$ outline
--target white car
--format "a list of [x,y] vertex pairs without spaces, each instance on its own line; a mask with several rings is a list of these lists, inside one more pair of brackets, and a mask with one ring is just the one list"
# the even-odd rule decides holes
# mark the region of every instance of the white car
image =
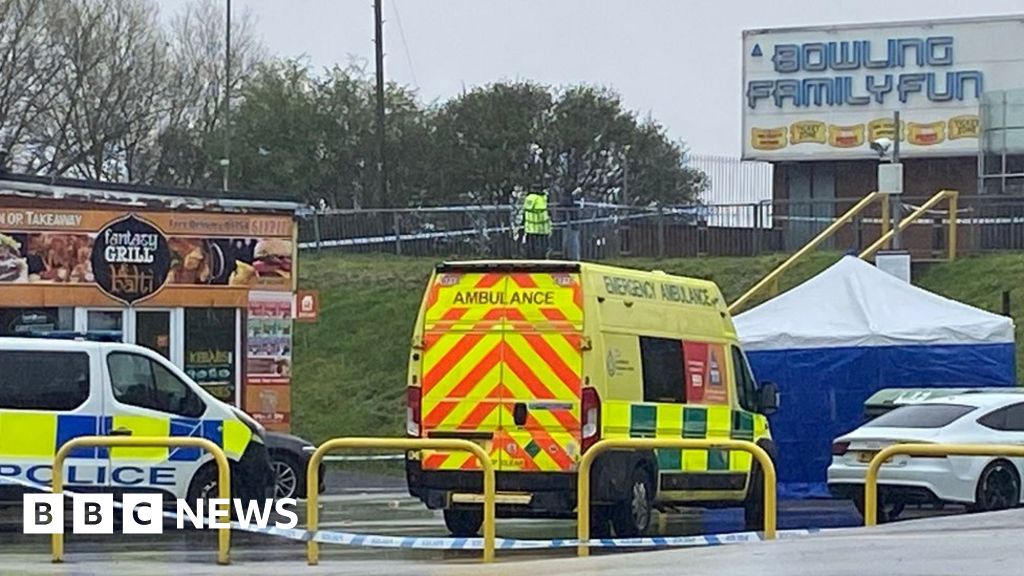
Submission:
[[[1012,392],[998,393],[985,392],[959,394],[903,406],[884,414],[834,441],[832,463],[828,469],[828,487],[834,496],[853,500],[863,516],[864,483],[868,462],[882,449],[895,443],[998,444],[1024,445],[1024,394]],[[1024,474],[1024,458],[996,457],[919,457],[895,456],[881,466],[879,477],[879,522],[893,520],[907,503],[960,503],[975,511],[999,510],[1019,506],[1022,500],[1021,479]]]

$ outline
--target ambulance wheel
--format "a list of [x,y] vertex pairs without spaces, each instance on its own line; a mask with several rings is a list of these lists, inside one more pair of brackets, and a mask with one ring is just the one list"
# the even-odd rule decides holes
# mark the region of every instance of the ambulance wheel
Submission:
[[[764,527],[764,494],[765,490],[764,473],[760,464],[756,459],[752,459],[750,482],[750,486],[743,504],[744,508],[744,518],[745,530],[752,531],[761,531]],[[776,458],[775,446],[770,442],[762,440],[758,444],[768,455],[774,464]]]
[[764,475],[758,463],[754,462],[751,469],[751,485],[744,502],[744,514],[745,530],[752,531],[759,531],[764,529],[764,491],[765,487],[764,482]]
[[611,523],[612,509],[607,506],[598,506],[592,505],[590,509],[590,538],[610,538],[612,534],[611,529]]
[[626,493],[623,498],[613,509],[611,519],[616,536],[622,538],[631,538],[640,536],[647,530],[653,514],[654,484],[649,471],[644,466],[637,466],[632,472]]
[[451,534],[456,537],[474,537],[478,535],[483,522],[483,510],[482,509],[445,509],[443,514],[446,526]]

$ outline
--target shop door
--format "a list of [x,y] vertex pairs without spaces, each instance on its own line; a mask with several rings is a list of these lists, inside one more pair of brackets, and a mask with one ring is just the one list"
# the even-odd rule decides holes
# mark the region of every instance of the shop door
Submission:
[[166,358],[171,360],[172,350],[172,332],[171,311],[163,310],[143,311],[135,311],[135,343],[150,349],[160,354]]

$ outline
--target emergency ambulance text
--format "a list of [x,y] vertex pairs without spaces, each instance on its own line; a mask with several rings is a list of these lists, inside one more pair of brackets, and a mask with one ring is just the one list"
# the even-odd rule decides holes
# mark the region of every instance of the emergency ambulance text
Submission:
[[609,276],[604,276],[604,285],[607,292],[614,295],[629,296],[654,300],[658,298],[659,292],[662,300],[685,304],[712,307],[718,303],[718,299],[712,297],[708,289],[704,288],[690,287],[664,283],[657,284],[652,281],[645,281]]

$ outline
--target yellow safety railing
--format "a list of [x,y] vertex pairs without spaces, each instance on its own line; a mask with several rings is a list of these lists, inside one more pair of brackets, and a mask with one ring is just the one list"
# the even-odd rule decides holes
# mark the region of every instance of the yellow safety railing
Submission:
[[590,526],[590,481],[592,465],[597,456],[604,452],[611,450],[685,449],[719,449],[744,451],[751,454],[760,464],[764,476],[764,539],[776,539],[776,473],[774,465],[768,453],[756,444],[748,441],[723,439],[641,438],[604,439],[590,447],[584,454],[579,463],[578,469],[577,492],[578,556],[589,556]]
[[[165,447],[169,448],[184,447],[200,448],[212,454],[218,469],[218,497],[230,501],[230,469],[228,460],[223,451],[217,444],[205,438],[187,437],[170,437],[84,436],[71,439],[62,445],[55,455],[52,473],[52,490],[56,495],[63,492],[63,464],[72,449],[87,447]],[[229,565],[230,527],[218,528],[218,564]],[[52,562],[61,564],[64,560],[64,543],[63,534],[56,533],[52,535]]]
[[881,201],[882,216],[881,221],[883,235],[891,234],[889,228],[889,209],[888,194],[876,191],[869,194],[859,201],[806,244],[763,278],[739,298],[728,306],[728,311],[733,314],[762,290],[776,282],[779,277],[799,260],[815,249],[819,245],[833,235],[844,225],[869,206],[876,201]]
[[878,477],[880,469],[884,462],[897,455],[916,456],[993,456],[1024,457],[1024,446],[1010,445],[942,444],[896,444],[883,449],[874,456],[869,464],[865,480],[865,498],[864,513],[866,526],[876,526],[878,501]]
[[[327,440],[317,448],[310,458],[307,469],[307,530],[314,535],[318,528],[319,467],[325,455],[332,451],[342,449],[355,449],[432,450],[469,452],[480,462],[483,479],[483,521],[484,539],[483,562],[492,562],[494,558],[495,540],[495,509],[496,489],[494,468],[489,456],[480,446],[470,441],[461,439],[401,438],[372,438],[348,437]],[[309,565],[317,565],[319,561],[319,545],[312,537],[307,544],[307,559]]]
[[[952,190],[941,190],[905,218],[900,221],[897,227],[900,233],[941,201],[948,199],[949,203],[948,236],[947,247],[949,261],[955,259],[957,250],[958,191]],[[887,230],[876,241],[857,256],[862,259],[868,258],[889,242],[895,234],[895,230]]]

